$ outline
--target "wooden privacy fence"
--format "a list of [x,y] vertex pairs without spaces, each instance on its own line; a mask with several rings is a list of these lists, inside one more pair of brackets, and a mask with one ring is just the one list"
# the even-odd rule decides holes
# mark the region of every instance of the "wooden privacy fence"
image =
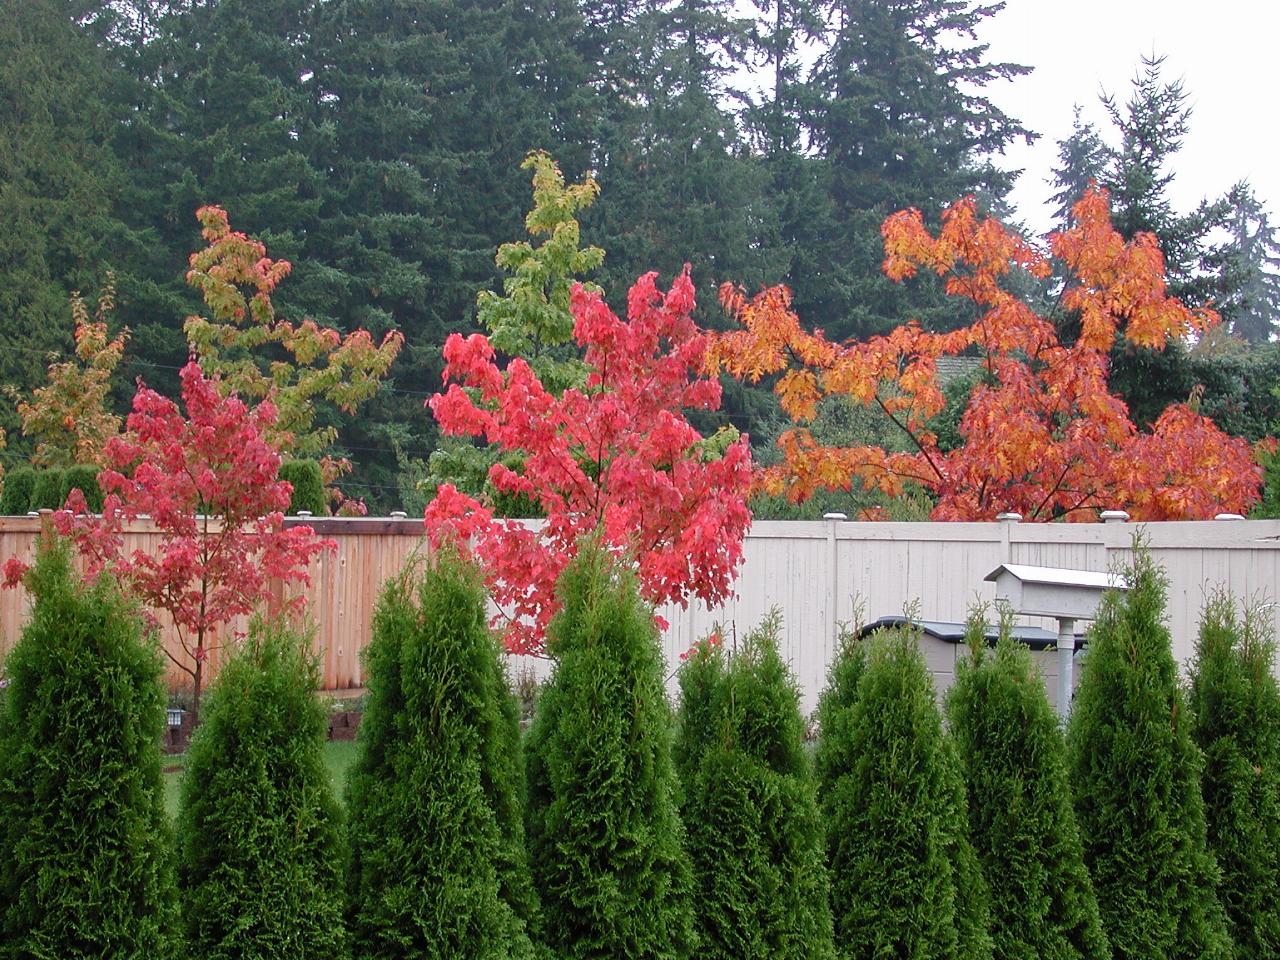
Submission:
[[[1221,583],[1239,597],[1274,601],[1280,591],[1280,521],[1226,521],[1134,524],[1120,522],[1087,524],[959,523],[872,523],[831,521],[758,521],[749,532],[735,599],[721,608],[665,606],[658,611],[670,624],[662,639],[667,663],[675,667],[680,653],[720,624],[729,638],[742,635],[776,605],[783,614],[782,652],[802,684],[805,710],[811,710],[824,683],[839,623],[852,621],[858,608],[867,620],[900,613],[913,603],[923,619],[961,621],[975,598],[992,600],[994,587],[982,578],[1002,562],[1103,571],[1127,558],[1135,532],[1141,531],[1170,581],[1169,622],[1179,663],[1190,658],[1205,590]],[[379,588],[423,545],[420,519],[336,518],[311,521],[318,533],[335,541],[338,548],[312,563],[310,586],[303,591],[316,628],[314,642],[327,690],[361,687],[360,651],[366,643]],[[13,555],[29,560],[40,524],[36,518],[0,518],[0,561]],[[19,633],[29,602],[21,590],[0,591],[0,652],[6,652]],[[145,548],[159,533],[142,522],[128,530],[126,548]],[[546,675],[547,662],[519,657],[514,669]],[[947,665],[932,665],[940,687],[949,682]],[[1024,621],[1053,629],[1053,624],[1031,618]],[[228,635],[245,628],[242,622],[229,625]],[[171,682],[179,683],[184,675],[171,670]]]

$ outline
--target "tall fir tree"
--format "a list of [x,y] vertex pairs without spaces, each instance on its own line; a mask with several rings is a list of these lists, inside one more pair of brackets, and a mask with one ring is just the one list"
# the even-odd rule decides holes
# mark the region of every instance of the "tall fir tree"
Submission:
[[[0,241],[0,329],[7,347],[0,359],[0,381],[26,393],[42,381],[47,351],[71,354],[73,325],[68,303],[71,291],[97,291],[110,267],[120,265],[132,238],[123,225],[116,202],[127,177],[111,145],[121,112],[112,95],[118,82],[117,68],[73,17],[75,6],[62,0],[33,0],[6,5],[0,20],[0,114],[0,220],[6,225]],[[0,422],[17,451],[25,451],[12,405],[5,405]]]
[[681,697],[676,755],[683,785],[682,819],[686,822],[695,889],[702,891],[696,918],[701,939],[697,956],[727,960],[835,959],[825,865],[825,843],[809,759],[803,746],[804,722],[799,709],[799,691],[778,650],[781,616],[776,610],[727,658],[721,645],[705,641],[696,647],[680,670]]
[[1082,118],[1082,108],[1077,104],[1074,108],[1072,134],[1057,143],[1058,161],[1051,173],[1050,184],[1056,189],[1050,200],[1054,205],[1054,229],[1061,231],[1071,228],[1071,213],[1073,208],[1091,186],[1104,184],[1113,155],[1094,124]]
[[1231,595],[1218,591],[1209,597],[1202,614],[1195,659],[1191,668],[1190,703],[1193,714],[1192,736],[1206,756],[1202,782],[1209,845],[1223,874],[1217,891],[1235,943],[1237,960],[1258,960],[1280,953],[1280,692],[1275,677],[1274,621],[1259,607],[1247,609],[1242,623]]
[[1253,345],[1268,344],[1274,334],[1280,333],[1280,238],[1267,210],[1248,183],[1242,182],[1235,185],[1227,196],[1228,209],[1224,221],[1228,239],[1213,249],[1208,258],[1208,265],[1217,278],[1216,286],[1219,298],[1215,304],[1233,335]]
[[1104,926],[1116,960],[1162,957],[1171,960],[1225,960],[1232,956],[1232,945],[1216,890],[1220,875],[1206,841],[1205,809],[1200,784],[1202,757],[1192,737],[1192,719],[1179,684],[1165,617],[1166,579],[1148,552],[1138,544],[1126,576],[1128,591],[1106,593],[1089,634],[1089,647],[1068,728],[1068,766],[1074,790],[1076,815]]
[[536,955],[528,934],[538,917],[523,851],[516,721],[494,637],[487,627],[483,586],[474,567],[446,551],[432,558],[430,569],[418,575],[412,567],[386,585],[375,613],[373,640],[367,650],[369,699],[360,730],[359,753],[348,780],[349,847],[348,920],[354,958],[530,958]]
[[107,575],[86,586],[74,571],[67,546],[44,540],[25,584],[34,597],[30,620],[4,663],[9,681],[0,716],[0,958],[164,958],[175,956],[176,906],[171,833],[164,809],[159,746],[166,719],[160,652],[142,640],[142,619]]
[[986,889],[968,836],[965,792],[953,746],[945,740],[931,682],[912,630],[883,631],[866,641],[843,639],[817,710],[820,732],[816,758],[821,802],[825,819],[836,945],[839,956],[852,960],[870,955],[928,958],[991,958]]
[[324,761],[325,714],[315,694],[320,680],[304,638],[282,622],[255,621],[240,649],[222,669],[201,710],[201,722],[185,758],[178,823],[178,879],[187,956],[212,960],[265,960],[286,955],[316,959],[345,956],[342,819]]
[[949,729],[957,749],[966,786],[970,834],[990,889],[992,943],[994,960],[1036,957],[1046,960],[1105,960],[1110,954],[1092,884],[1086,869],[1067,776],[1065,746],[1056,716],[1027,649],[1014,643],[1004,628],[994,652],[986,649],[984,609],[971,616],[968,628],[969,659],[962,661],[946,701]]
[[639,599],[634,574],[614,563],[603,550],[584,544],[558,585],[563,607],[548,633],[548,651],[557,663],[552,677],[542,694],[526,742],[529,790],[527,819],[530,862],[544,911],[547,944],[562,958],[626,957],[635,960],[676,960],[691,956],[695,941],[693,891],[677,802],[678,784],[672,758],[672,716],[666,698],[652,609]]
[[888,214],[907,207],[918,207],[932,223],[945,205],[966,194],[979,193],[996,203],[1008,193],[1013,177],[989,160],[1016,139],[1033,136],[982,93],[993,82],[1029,73],[1030,67],[988,61],[987,46],[973,39],[984,20],[999,13],[1004,3],[982,4],[949,0],[831,0],[824,8],[831,34],[814,67],[809,84],[811,137],[827,170],[836,230],[828,237],[830,272],[815,283],[832,289],[825,304],[806,304],[809,285],[794,277],[801,316],[837,339],[881,333],[911,318],[937,328],[955,322],[937,284],[921,282],[906,287],[889,282],[879,271],[883,256],[879,225]]

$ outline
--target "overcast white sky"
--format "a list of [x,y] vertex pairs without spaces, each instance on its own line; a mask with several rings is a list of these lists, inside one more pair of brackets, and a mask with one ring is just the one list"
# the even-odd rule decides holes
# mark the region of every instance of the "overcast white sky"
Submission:
[[1086,116],[1105,129],[1106,115],[1098,101],[1099,90],[1116,93],[1122,102],[1143,53],[1165,54],[1165,78],[1182,78],[1194,109],[1189,137],[1176,159],[1172,198],[1182,212],[1192,209],[1204,196],[1218,197],[1239,179],[1248,178],[1273,214],[1280,211],[1280,5],[1273,0],[1008,0],[1006,10],[986,21],[980,39],[991,44],[990,60],[1018,62],[1035,67],[1033,74],[987,88],[990,98],[1043,137],[1032,147],[1017,146],[1006,155],[1007,166],[1026,168],[1012,197],[1021,218],[1039,231],[1049,228],[1048,175],[1056,159],[1056,141],[1070,134],[1073,104],[1081,103]]

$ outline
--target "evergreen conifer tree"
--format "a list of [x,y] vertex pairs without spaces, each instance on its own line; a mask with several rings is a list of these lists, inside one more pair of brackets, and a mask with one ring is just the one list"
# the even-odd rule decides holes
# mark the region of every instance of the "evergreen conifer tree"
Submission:
[[585,544],[560,581],[563,608],[548,632],[548,651],[556,660],[555,672],[541,695],[527,742],[529,801],[527,821],[530,860],[544,911],[547,945],[565,960],[606,957],[633,960],[678,960],[691,956],[694,906],[682,826],[677,809],[678,786],[671,753],[672,715],[665,693],[652,609],[639,599],[634,574],[616,565],[603,550]]
[[1192,721],[1178,682],[1169,631],[1164,623],[1166,580],[1147,551],[1138,548],[1128,571],[1128,591],[1106,593],[1089,636],[1089,646],[1068,729],[1068,755],[1077,819],[1107,938],[1116,960],[1220,960],[1233,954],[1216,888],[1220,874],[1206,845],[1206,824],[1200,781],[1202,757],[1192,737]]
[[29,512],[37,479],[37,472],[33,467],[23,465],[5,473],[3,489],[0,493],[0,514],[8,516],[21,516]]
[[223,668],[202,707],[201,722],[187,753],[178,822],[178,879],[187,956],[212,960],[261,960],[285,956],[323,960],[344,955],[346,939],[343,923],[341,813],[330,786],[324,761],[325,715],[316,695],[318,672],[304,649],[305,639],[280,622],[256,621],[239,651]]
[[1210,596],[1203,612],[1191,678],[1192,736],[1206,755],[1202,781],[1208,842],[1223,875],[1217,890],[1236,946],[1236,960],[1253,960],[1280,955],[1280,693],[1274,676],[1275,648],[1273,621],[1258,608],[1248,609],[1242,623],[1236,614],[1233,599],[1220,591]]
[[369,701],[361,725],[359,754],[348,783],[349,844],[348,913],[354,958],[528,958],[535,955],[527,930],[536,913],[523,857],[514,715],[495,640],[486,623],[483,589],[476,569],[446,551],[437,554],[421,576],[411,568],[385,587],[374,616],[373,639],[366,652]]
[[841,643],[819,706],[820,737],[817,755],[820,797],[825,818],[836,948],[840,957],[907,956],[922,958],[990,958],[985,887],[967,833],[964,790],[953,748],[946,742],[930,679],[910,628],[884,631],[864,642],[847,637]]
[[722,646],[700,643],[680,670],[681,704],[676,753],[685,791],[681,815],[686,825],[695,888],[702,892],[696,914],[700,937],[698,956],[726,960],[834,959],[825,865],[825,840],[818,812],[811,766],[803,747],[804,722],[799,709],[799,691],[777,648],[781,614],[774,610],[727,662]]
[[160,652],[142,642],[142,620],[107,575],[85,586],[74,573],[66,545],[45,541],[25,582],[34,597],[30,620],[4,663],[9,681],[0,722],[0,958],[170,958],[176,914],[171,835],[163,806],[159,742],[166,718]]
[[1027,649],[1014,643],[1005,628],[994,652],[986,649],[982,610],[969,623],[970,660],[962,662],[947,699],[949,727],[965,779],[971,840],[990,888],[992,942],[994,960],[1035,957],[1045,960],[1104,960],[1110,955],[1075,821],[1065,763],[1065,747],[1055,714]]

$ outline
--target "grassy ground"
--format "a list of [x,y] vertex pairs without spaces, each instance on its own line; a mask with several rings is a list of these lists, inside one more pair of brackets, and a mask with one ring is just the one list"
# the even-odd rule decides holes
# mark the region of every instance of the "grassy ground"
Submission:
[[[343,799],[346,771],[356,757],[356,745],[354,741],[332,741],[325,744],[324,753],[325,761],[334,790],[339,799]],[[164,761],[165,772],[164,776],[165,798],[166,808],[171,818],[176,818],[180,794],[181,768],[184,759],[182,755],[166,757]]]

